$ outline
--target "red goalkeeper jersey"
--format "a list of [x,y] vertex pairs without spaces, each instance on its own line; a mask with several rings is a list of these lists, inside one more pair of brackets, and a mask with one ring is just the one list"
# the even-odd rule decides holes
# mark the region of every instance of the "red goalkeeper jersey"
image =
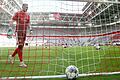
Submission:
[[16,23],[16,32],[25,32],[26,34],[26,31],[29,26],[30,20],[30,15],[29,17],[28,13],[21,11],[20,11],[16,13],[15,14],[12,19],[16,21],[17,25]]

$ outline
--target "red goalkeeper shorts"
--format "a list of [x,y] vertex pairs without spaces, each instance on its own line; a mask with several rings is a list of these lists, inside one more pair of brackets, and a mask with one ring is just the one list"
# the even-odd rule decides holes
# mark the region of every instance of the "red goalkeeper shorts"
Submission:
[[18,38],[17,43],[19,45],[23,45],[23,47],[26,39],[26,33],[24,32],[17,32],[17,40]]

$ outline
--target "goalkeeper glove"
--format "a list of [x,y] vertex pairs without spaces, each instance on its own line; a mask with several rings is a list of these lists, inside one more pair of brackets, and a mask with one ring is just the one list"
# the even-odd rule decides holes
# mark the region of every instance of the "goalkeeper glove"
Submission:
[[13,34],[13,31],[11,27],[10,27],[7,32],[7,38],[11,39]]
[[29,33],[32,34],[33,33],[32,28],[30,25]]

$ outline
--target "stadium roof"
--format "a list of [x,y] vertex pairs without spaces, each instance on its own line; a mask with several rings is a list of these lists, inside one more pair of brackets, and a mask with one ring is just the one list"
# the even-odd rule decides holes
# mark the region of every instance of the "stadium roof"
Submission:
[[[52,12],[67,13],[71,13],[82,14],[83,11],[82,10],[85,5],[87,2],[82,2],[70,1],[66,1],[62,0],[64,1],[60,0],[62,1],[58,0],[60,1],[50,0],[33,0],[35,1],[31,0],[24,0],[22,1],[29,4],[29,10],[27,11],[32,12]],[[79,6],[81,7],[78,7]]]
[[[23,3],[28,3],[29,5],[29,9],[28,9],[30,13],[31,17],[31,25],[34,26],[44,26],[51,27],[49,26],[60,28],[79,28],[84,28],[99,27],[104,26],[115,25],[119,23],[120,23],[119,19],[120,17],[120,12],[119,7],[120,9],[120,4],[115,4],[100,2],[101,3],[92,2],[83,2],[88,0],[33,0],[23,0]],[[9,20],[11,17],[12,16],[8,14],[11,12],[12,13],[17,10],[16,9],[12,10],[10,6],[6,5],[3,6],[5,7],[0,7],[0,11],[2,16],[0,16],[1,22],[3,24],[7,24]],[[4,10],[4,8],[8,8],[8,9]],[[15,5],[11,6],[14,7],[14,6]],[[18,4],[17,6],[19,7]],[[97,1],[99,0],[95,0]],[[80,1],[84,1],[82,2]]]

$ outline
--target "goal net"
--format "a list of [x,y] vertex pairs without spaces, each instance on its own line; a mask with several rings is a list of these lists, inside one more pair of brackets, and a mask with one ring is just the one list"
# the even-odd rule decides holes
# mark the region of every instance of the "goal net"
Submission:
[[[75,65],[79,70],[79,77],[97,75],[97,76],[106,75],[120,74],[120,5],[118,0],[114,1],[108,1],[104,2],[98,1],[92,2],[88,0],[84,1],[84,0],[79,1],[79,0],[43,0],[7,0],[0,0],[0,80],[3,79],[3,80],[10,79],[24,79],[55,78],[66,78],[65,71],[66,68],[71,65]],[[21,4],[25,2],[29,4],[29,6],[28,11],[31,18],[31,25],[33,32],[32,34],[29,34],[29,28],[27,34],[25,43],[23,51],[23,55],[24,61],[27,65],[28,67],[27,68],[23,68],[19,67],[19,59],[17,54],[15,57],[14,64],[10,64],[8,57],[10,53],[11,55],[17,46],[16,43],[16,35],[14,34],[13,33],[12,38],[7,38],[7,34],[9,23],[9,21],[13,15],[12,11],[11,13],[12,8],[14,13],[17,12],[16,11],[21,9]],[[15,30],[15,28],[16,22],[11,29]],[[14,8],[12,7],[17,6]]]

